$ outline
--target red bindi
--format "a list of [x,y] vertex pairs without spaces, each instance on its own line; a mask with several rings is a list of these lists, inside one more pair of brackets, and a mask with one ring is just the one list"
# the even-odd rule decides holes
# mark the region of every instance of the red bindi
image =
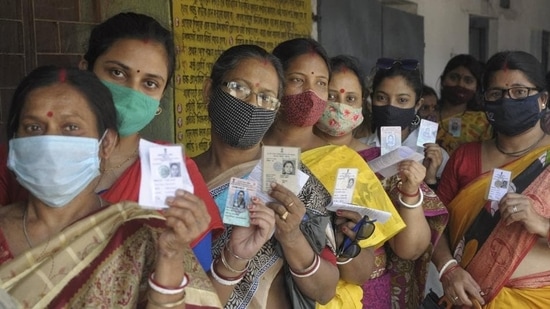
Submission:
[[58,78],[60,83],[64,83],[66,80],[67,75],[67,71],[65,69],[61,69],[59,72]]
[[146,38],[144,39],[143,40],[144,44],[148,44],[150,40],[148,39],[150,38]]
[[53,112],[52,111],[48,111],[46,115],[48,115],[46,116],[51,118],[53,116]]
[[338,91],[341,93],[345,93],[345,89],[343,88],[342,88]]
[[348,68],[346,67],[342,67],[341,71],[343,72],[341,73],[345,73],[343,74],[347,73]]
[[255,83],[255,87],[259,87],[259,83]]

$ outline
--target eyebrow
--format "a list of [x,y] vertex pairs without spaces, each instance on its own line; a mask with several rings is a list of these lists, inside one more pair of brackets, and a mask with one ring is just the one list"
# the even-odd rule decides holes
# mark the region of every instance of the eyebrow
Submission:
[[[107,60],[109,61],[105,61],[105,63],[110,64],[114,64],[119,66],[126,70],[130,70],[131,68],[121,62],[114,60]],[[165,80],[161,75],[149,73],[146,73],[145,75],[146,77],[159,79],[165,82]]]

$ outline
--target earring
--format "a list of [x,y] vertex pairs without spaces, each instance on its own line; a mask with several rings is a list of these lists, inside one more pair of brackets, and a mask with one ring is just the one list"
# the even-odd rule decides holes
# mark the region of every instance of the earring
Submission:
[[155,116],[157,116],[161,114],[163,110],[161,107],[158,107],[155,113]]
[[416,113],[415,117],[411,123],[412,126],[417,126],[419,125],[421,120],[419,115],[417,114]]

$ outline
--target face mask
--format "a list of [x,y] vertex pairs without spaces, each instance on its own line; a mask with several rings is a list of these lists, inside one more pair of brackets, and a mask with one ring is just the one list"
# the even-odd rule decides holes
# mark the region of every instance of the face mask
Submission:
[[94,138],[50,135],[14,138],[9,141],[8,168],[14,172],[19,183],[24,187],[34,196],[49,206],[58,208],[66,205],[85,189],[93,179],[100,175],[99,145],[101,142]]
[[312,126],[319,120],[325,109],[327,102],[316,95],[314,91],[309,90],[296,95],[288,95],[283,97],[281,101],[281,112],[287,122],[295,126],[304,127]]
[[382,126],[400,126],[402,130],[410,126],[416,117],[416,113],[414,107],[406,109],[399,108],[389,105],[380,106],[372,105],[372,124],[373,132],[380,128]]
[[342,136],[348,134],[363,122],[362,107],[354,107],[336,102],[328,102],[327,107],[316,125],[318,129],[332,136]]
[[496,131],[507,136],[515,136],[522,133],[535,126],[541,115],[538,99],[541,94],[537,94],[527,97],[522,100],[516,100],[508,98],[502,98],[494,102],[485,102],[485,108],[487,119]]
[[269,110],[254,106],[236,98],[227,93],[217,86],[213,91],[208,106],[208,110],[213,130],[224,142],[233,147],[244,149],[249,148],[259,143],[274,120],[276,115],[276,111]]
[[138,132],[151,122],[155,115],[160,104],[160,101],[153,98],[131,88],[118,85],[118,84],[103,81],[103,83],[111,92],[117,113],[118,127],[118,131],[121,136],[127,136]]
[[475,95],[475,91],[459,86],[443,86],[441,95],[443,99],[454,105],[458,105],[469,102]]

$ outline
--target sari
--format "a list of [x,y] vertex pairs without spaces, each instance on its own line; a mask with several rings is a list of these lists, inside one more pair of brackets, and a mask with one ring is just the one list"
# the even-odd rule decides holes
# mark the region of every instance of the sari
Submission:
[[[458,114],[439,120],[439,127],[437,137],[437,143],[451,155],[459,146],[465,143],[472,142],[482,141],[491,139],[493,136],[493,131],[486,117],[485,112],[477,111],[468,111],[468,110],[461,114]],[[450,119],[457,118],[461,119],[460,136],[455,136],[449,131]]]
[[[447,224],[448,216],[446,208],[433,191],[425,183],[421,183],[420,188],[425,198],[422,205],[425,216],[431,231],[430,245],[417,260],[404,260],[397,256],[392,250],[389,245],[385,245],[381,248],[375,251],[375,268],[371,277],[363,286],[364,296],[363,300],[364,308],[374,308],[378,309],[389,308],[406,308],[417,309],[422,301],[428,274],[428,267],[433,251]],[[394,205],[399,205],[397,186],[400,179],[395,175],[381,182]],[[371,160],[380,155],[380,147],[373,147],[358,152],[366,161]]]
[[[489,171],[479,176],[458,192],[455,198],[449,203],[448,207],[451,218],[449,225],[450,245],[451,251],[462,267],[469,272],[479,285],[484,293],[487,308],[500,308],[512,305],[523,307],[538,304],[545,304],[537,307],[550,307],[550,300],[547,295],[550,291],[550,271],[535,274],[517,278],[510,278],[528,252],[532,249],[539,237],[528,232],[521,223],[517,222],[507,226],[500,219],[500,212],[494,208],[494,203],[485,199],[492,177]],[[544,199],[550,196],[550,169],[547,168],[550,162],[550,146],[538,148],[523,156],[501,167],[501,168],[512,172],[512,189],[530,198],[536,212],[546,218],[550,218],[550,205]]]
[[[22,308],[141,308],[146,306],[149,274],[154,270],[157,240],[164,227],[164,218],[157,212],[140,208],[136,203],[126,202],[108,206],[74,223],[46,242],[29,250],[14,258],[9,259],[0,265],[0,288],[5,289]],[[221,308],[217,294],[205,272],[200,266],[190,248],[186,248],[185,268],[190,280],[186,290],[186,308]]]
[[[303,295],[293,283],[293,278],[290,274],[281,249],[276,239],[273,237],[267,241],[249,263],[247,272],[241,282],[236,285],[224,308],[265,308],[272,282],[280,271],[284,271],[286,290],[293,308],[314,308],[314,302]],[[335,253],[336,249],[328,212],[325,207],[331,202],[330,195],[323,186],[302,163],[300,170],[310,176],[306,183],[297,196],[304,204],[306,208],[306,214],[300,226],[302,232],[315,252],[323,258],[334,264],[336,263]],[[259,160],[254,160],[231,168],[207,183],[211,193],[219,207],[220,213],[224,213],[229,186],[230,177],[246,178],[257,164]],[[219,256],[230,238],[232,230],[232,225],[226,225],[226,229],[220,237],[213,242],[213,256]]]
[[[303,162],[323,184],[329,192],[334,192],[338,168],[357,168],[359,172],[356,179],[356,184],[351,203],[385,211],[392,214],[386,223],[375,222],[376,229],[373,235],[366,239],[358,242],[362,248],[372,247],[377,248],[404,228],[405,224],[399,215],[378,179],[362,158],[353,150],[346,146],[327,145],[303,152],[301,156]],[[317,308],[351,308],[362,308],[361,300],[363,296],[363,290],[361,286],[340,280],[338,284],[335,297],[326,305],[317,305]]]

